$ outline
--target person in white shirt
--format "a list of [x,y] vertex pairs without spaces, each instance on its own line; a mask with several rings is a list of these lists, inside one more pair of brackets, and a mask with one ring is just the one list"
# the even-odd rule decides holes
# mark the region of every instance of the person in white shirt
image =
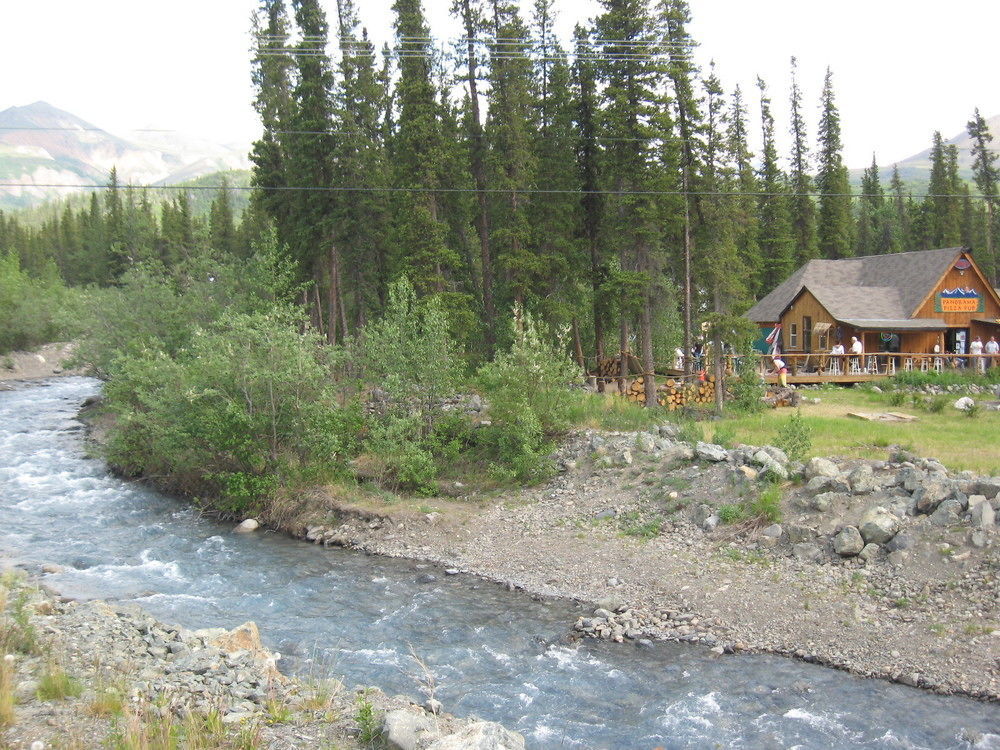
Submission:
[[977,372],[982,372],[985,370],[984,361],[980,355],[982,355],[984,347],[980,337],[977,336],[969,345],[969,354],[972,355],[972,363]]
[[830,353],[833,357],[831,363],[831,372],[834,374],[840,374],[842,370],[843,356],[846,352],[842,343],[838,342],[832,348]]
[[997,364],[995,357],[1000,351],[1000,343],[997,342],[995,336],[991,336],[984,346],[984,353],[988,355],[995,355],[987,358],[986,366],[991,368]]
[[852,337],[852,341],[850,349],[852,355],[856,355],[852,359],[852,367],[856,367],[859,370],[863,369],[863,357],[862,357],[864,350],[862,342],[856,337]]

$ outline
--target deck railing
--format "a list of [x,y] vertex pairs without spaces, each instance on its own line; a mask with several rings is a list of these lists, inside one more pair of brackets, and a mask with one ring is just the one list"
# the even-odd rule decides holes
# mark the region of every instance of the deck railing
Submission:
[[[946,371],[985,373],[989,368],[1000,367],[1000,354],[961,355],[941,353],[899,353],[877,352],[873,353],[835,355],[827,353],[785,353],[778,356],[784,362],[790,376],[812,375],[841,376],[869,376],[874,375],[891,376],[901,372],[923,372],[940,373]],[[762,375],[776,375],[777,371],[774,365],[774,358],[770,355],[754,355],[759,357],[758,370]]]

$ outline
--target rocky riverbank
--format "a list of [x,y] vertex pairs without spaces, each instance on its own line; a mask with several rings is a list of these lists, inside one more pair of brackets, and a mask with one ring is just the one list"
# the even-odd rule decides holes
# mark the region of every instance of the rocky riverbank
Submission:
[[370,747],[374,739],[395,750],[450,750],[472,747],[502,750],[524,748],[523,738],[494,723],[461,719],[442,713],[440,705],[431,698],[426,708],[370,688],[349,689],[334,679],[303,681],[284,677],[276,667],[280,656],[263,648],[256,626],[249,622],[230,631],[219,629],[192,630],[159,622],[134,604],[97,601],[69,601],[31,583],[22,575],[6,570],[0,582],[0,744],[4,748],[83,750],[113,742],[122,747],[162,746],[156,742],[167,737],[184,738],[184,747],[250,748]]
[[8,381],[33,380],[67,374],[81,374],[77,371],[65,369],[65,362],[73,355],[74,343],[54,343],[45,345],[32,352],[16,351],[0,355],[0,391],[9,388]]
[[[897,452],[883,460],[790,462],[777,448],[684,443],[670,425],[652,433],[579,434],[558,452],[563,473],[548,485],[495,499],[469,498],[382,506],[320,498],[285,529],[316,544],[348,546],[374,553],[436,561],[446,574],[471,573],[536,594],[594,602],[594,615],[569,624],[576,636],[626,641],[677,640],[702,644],[720,655],[742,651],[776,653],[945,693],[1000,701],[1000,557],[993,518],[1000,505],[1000,479],[950,473],[939,462]],[[779,487],[781,524],[745,517],[758,497]]]

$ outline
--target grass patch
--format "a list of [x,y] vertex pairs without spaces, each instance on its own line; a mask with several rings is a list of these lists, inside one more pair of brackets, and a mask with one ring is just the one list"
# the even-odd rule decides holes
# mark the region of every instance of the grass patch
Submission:
[[566,415],[569,423],[579,428],[601,429],[611,431],[641,431],[664,422],[665,412],[661,409],[647,409],[643,406],[615,396],[581,392],[569,406]]
[[0,581],[0,654],[17,653],[32,655],[41,654],[42,647],[36,630],[30,622],[30,604],[31,592],[18,574],[11,572],[4,574]]
[[[1000,443],[1000,412],[986,411],[976,420],[976,441],[969,441],[969,419],[962,412],[949,408],[953,398],[941,396],[942,406],[936,411],[908,408],[893,409],[919,417],[916,421],[908,423],[869,422],[846,417],[850,411],[884,411],[889,405],[882,395],[851,388],[829,388],[817,392],[821,399],[820,404],[804,404],[801,409],[803,423],[809,427],[812,446],[810,455],[872,458],[872,447],[903,445],[919,456],[934,456],[950,469],[957,471],[968,470],[987,475],[1000,473],[1000,461],[997,457],[995,446]],[[717,424],[732,427],[739,442],[755,445],[777,444],[779,430],[789,419],[789,409],[770,409],[757,414],[727,416]]]
[[4,655],[4,658],[0,659],[0,729],[12,725],[15,719],[14,706],[14,681],[15,665],[13,655]]
[[643,521],[638,511],[634,511],[623,515],[618,523],[622,536],[635,537],[647,541],[657,536],[661,533],[664,522],[664,518],[658,515]]
[[82,694],[83,688],[82,684],[66,672],[62,665],[54,661],[49,661],[39,680],[36,695],[41,701],[62,700],[71,697],[78,697]]

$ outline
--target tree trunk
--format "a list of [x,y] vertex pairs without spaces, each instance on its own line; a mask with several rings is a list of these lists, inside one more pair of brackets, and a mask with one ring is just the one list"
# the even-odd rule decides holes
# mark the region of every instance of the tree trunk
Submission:
[[339,264],[338,251],[336,244],[332,243],[330,248],[329,261],[329,277],[327,306],[328,310],[328,320],[327,339],[328,343],[333,344],[337,343],[337,313],[339,292],[337,282],[338,280],[336,270]]
[[693,373],[692,360],[692,328],[691,311],[692,303],[691,250],[690,213],[688,190],[688,176],[686,165],[683,174],[684,206],[684,318],[683,322],[684,374],[689,376]]
[[620,323],[620,357],[619,378],[618,383],[619,393],[624,396],[626,393],[626,382],[628,374],[628,362],[627,351],[628,347],[629,325],[627,319],[623,316]]
[[315,313],[318,323],[318,332],[321,337],[325,337],[325,329],[321,295],[319,285],[314,287],[314,295]]
[[646,408],[652,408],[658,406],[654,369],[652,333],[652,302],[651,293],[646,293],[642,306],[640,330],[642,355],[644,395]]
[[577,318],[574,316],[572,319],[572,331],[574,346],[574,350],[577,362],[583,371],[584,376],[588,375],[585,358],[584,356]]
[[484,338],[488,357],[492,359],[495,349],[495,337],[496,315],[493,297],[493,277],[488,212],[486,172],[483,159],[483,136],[476,78],[475,31],[472,15],[470,0],[462,0],[462,12],[467,38],[467,49],[468,83],[471,111],[470,133],[471,147],[470,151],[472,171],[476,186],[478,209],[476,220],[476,226],[480,241],[481,289],[485,325]]

